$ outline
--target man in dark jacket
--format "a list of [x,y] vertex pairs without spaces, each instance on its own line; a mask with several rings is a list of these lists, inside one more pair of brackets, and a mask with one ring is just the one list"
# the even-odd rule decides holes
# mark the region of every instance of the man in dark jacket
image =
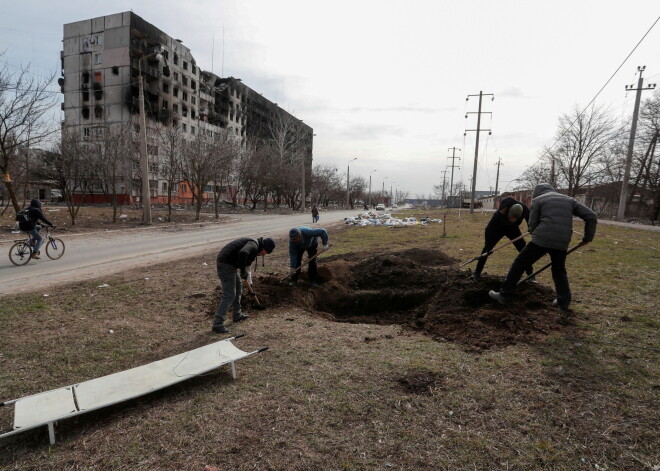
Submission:
[[249,268],[258,255],[271,254],[275,247],[275,242],[270,238],[261,238],[257,239],[247,238],[240,238],[224,246],[217,256],[217,272],[221,282],[222,292],[222,297],[215,314],[212,331],[216,333],[228,333],[227,328],[223,325],[230,305],[233,306],[233,321],[238,322],[246,319],[250,316],[242,314],[241,307],[242,280],[250,280]]
[[319,212],[316,206],[313,206],[311,211],[313,219],[313,223],[317,223],[319,220]]
[[40,259],[40,248],[43,242],[40,232],[42,226],[38,224],[40,220],[52,228],[55,227],[44,215],[41,209],[41,202],[37,199],[32,199],[29,207],[24,210],[27,215],[27,221],[19,221],[19,228],[31,235],[35,242],[31,258]]
[[[300,269],[304,252],[307,252],[308,258],[312,258],[317,254],[318,248],[318,243],[317,238],[320,237],[325,251],[329,249],[328,241],[329,241],[327,230],[320,228],[314,229],[304,226],[297,228],[290,229],[289,236],[290,240],[289,244],[290,266],[292,275],[291,284],[296,285],[298,281],[301,271]],[[318,283],[317,275],[317,265],[315,259],[309,263],[308,277],[313,287]]]
[[592,241],[595,235],[597,223],[597,218],[594,212],[571,197],[557,193],[550,184],[539,184],[534,190],[529,222],[529,228],[532,235],[532,239],[514,261],[503,284],[500,292],[490,291],[489,296],[503,304],[507,303],[512,297],[517,284],[525,268],[535,262],[547,253],[551,256],[552,268],[552,274],[557,294],[556,304],[563,314],[568,313],[568,307],[571,301],[571,293],[565,265],[567,250],[573,233],[572,224],[574,216],[578,216],[585,221],[585,229],[583,238],[579,245],[584,245]]
[[[485,230],[485,244],[480,254],[489,253],[505,235],[509,240],[514,240],[522,235],[519,227],[524,219],[529,226],[529,210],[525,204],[518,201],[511,197],[507,197],[502,200],[497,211],[495,211]],[[479,278],[487,261],[488,255],[479,259],[473,277]],[[522,251],[526,244],[524,239],[520,238],[513,243],[518,252]],[[533,271],[531,266],[526,267],[527,274],[531,275]]]

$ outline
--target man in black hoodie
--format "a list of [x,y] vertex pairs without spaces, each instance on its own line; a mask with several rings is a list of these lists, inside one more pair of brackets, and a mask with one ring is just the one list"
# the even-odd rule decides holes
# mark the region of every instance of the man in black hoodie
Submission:
[[240,238],[224,246],[217,256],[217,272],[221,282],[222,292],[222,297],[215,314],[212,331],[216,333],[228,333],[227,328],[223,325],[230,305],[233,306],[233,321],[238,322],[246,319],[250,316],[242,314],[241,307],[242,280],[249,280],[248,269],[257,256],[272,253],[275,247],[275,242],[270,238],[261,238],[257,239],[247,238]]
[[[485,244],[480,254],[489,253],[505,235],[509,240],[516,239],[522,235],[519,227],[524,219],[529,226],[529,210],[525,204],[518,201],[511,197],[506,197],[500,203],[498,210],[495,211],[485,230]],[[484,256],[478,260],[473,277],[479,278],[487,260],[488,256]],[[518,252],[522,251],[526,245],[525,241],[521,238],[513,243]],[[531,275],[533,271],[531,266],[526,268],[527,275]]]
[[35,241],[32,254],[32,258],[38,259],[40,258],[39,253],[40,248],[43,242],[40,232],[42,226],[37,223],[42,220],[47,225],[51,227],[55,227],[44,215],[41,209],[41,202],[37,199],[32,199],[29,207],[24,210],[27,215],[27,220],[23,221],[19,221],[19,228],[31,235]]
[[579,245],[585,245],[593,240],[596,231],[597,217],[593,211],[573,198],[556,192],[550,184],[539,184],[534,190],[529,222],[529,229],[532,235],[532,240],[518,256],[514,261],[504,282],[500,292],[489,291],[490,297],[505,305],[512,297],[518,282],[525,268],[535,262],[547,253],[551,256],[552,268],[552,275],[557,295],[557,299],[553,302],[563,315],[569,312],[568,307],[571,301],[571,293],[565,265],[568,247],[571,240],[573,231],[572,226],[574,216],[580,217],[585,223],[584,237]]

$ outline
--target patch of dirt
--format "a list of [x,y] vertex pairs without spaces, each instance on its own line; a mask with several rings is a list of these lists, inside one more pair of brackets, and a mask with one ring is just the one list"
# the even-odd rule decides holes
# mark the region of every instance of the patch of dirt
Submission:
[[255,288],[263,305],[273,307],[292,304],[305,309],[322,313],[327,318],[340,322],[384,324],[399,324],[424,333],[439,341],[452,341],[463,345],[469,350],[479,350],[537,340],[553,331],[567,328],[558,323],[558,311],[550,306],[555,293],[547,287],[537,284],[526,283],[519,288],[514,301],[506,306],[499,305],[488,296],[489,289],[499,290],[502,279],[486,276],[476,281],[469,278],[468,273],[455,268],[458,261],[436,250],[415,248],[397,252],[370,254],[359,258],[354,254],[325,258],[319,269],[322,285],[312,290],[304,279],[297,288],[290,286],[280,278],[270,275],[256,280]]
[[436,390],[442,388],[444,383],[444,378],[440,375],[436,373],[424,370],[413,370],[396,379],[396,380],[402,391],[406,393],[427,396],[433,396]]

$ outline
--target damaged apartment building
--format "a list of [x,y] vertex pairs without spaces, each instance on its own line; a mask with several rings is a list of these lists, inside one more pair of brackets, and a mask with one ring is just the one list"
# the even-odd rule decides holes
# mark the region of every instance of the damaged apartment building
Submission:
[[[279,120],[293,119],[298,123],[305,149],[305,166],[311,169],[313,129],[235,78],[224,78],[200,69],[189,48],[178,39],[174,39],[132,12],[131,11],[65,24],[63,29],[62,74],[60,85],[63,93],[64,129],[80,137],[81,142],[102,142],[104,132],[113,126],[130,125],[136,137],[139,129],[139,69],[143,76],[147,130],[147,146],[149,158],[151,203],[163,203],[167,194],[167,182],[162,172],[163,153],[158,138],[157,126],[178,126],[184,138],[193,140],[197,133],[231,132],[243,145],[254,139],[269,139],[271,126]],[[120,203],[132,203],[140,193],[134,176],[139,171],[135,162],[127,162],[115,184]],[[176,202],[186,203],[186,184],[182,182],[174,190]],[[94,195],[93,201],[102,201],[102,195]]]

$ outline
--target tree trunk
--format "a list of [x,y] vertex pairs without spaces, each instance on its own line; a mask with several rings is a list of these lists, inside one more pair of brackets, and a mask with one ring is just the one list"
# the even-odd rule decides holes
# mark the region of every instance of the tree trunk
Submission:
[[13,185],[7,174],[6,178],[5,183],[5,185],[9,198],[16,212],[20,211],[20,207],[17,199]]

